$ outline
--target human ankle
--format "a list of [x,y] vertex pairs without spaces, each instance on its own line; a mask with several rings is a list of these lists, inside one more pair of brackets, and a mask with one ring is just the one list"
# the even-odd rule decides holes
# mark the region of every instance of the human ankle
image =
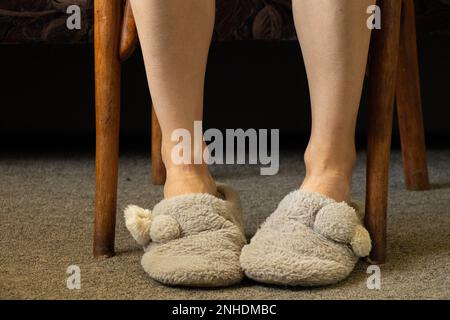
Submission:
[[166,168],[192,168],[207,167],[207,163],[205,161],[203,156],[205,151],[207,147],[206,143],[203,141],[197,146],[192,145],[190,150],[185,151],[183,148],[181,153],[179,149],[173,149],[179,147],[178,144],[172,141],[166,141],[163,139],[161,150],[162,160]]
[[321,149],[319,153],[317,149],[308,148],[305,154],[306,175],[300,189],[320,193],[339,201],[346,201],[350,199],[352,172],[356,159],[356,151],[350,149],[342,153],[343,149],[337,150],[336,148],[334,153],[330,152],[324,152],[327,150]]
[[212,177],[206,164],[185,164],[177,165],[171,164],[166,169],[166,181],[164,187],[164,194],[166,198],[184,194],[195,193],[207,193],[217,195],[217,189],[213,178]]
[[324,146],[317,147],[310,144],[307,148],[304,155],[304,160],[307,173],[314,175],[323,175],[325,174],[330,175],[351,176],[356,160],[356,151],[354,145],[344,147],[336,145],[328,147]]
[[166,167],[166,175],[169,177],[186,177],[193,176],[191,177],[198,176],[196,177],[206,176],[210,176],[209,170],[207,165],[205,164],[184,164],[176,165],[172,164]]
[[214,195],[217,195],[217,188],[213,179],[208,170],[194,168],[176,168],[178,169],[173,169],[167,172],[167,176],[164,188],[164,195],[166,198],[184,194],[199,193],[206,193]]

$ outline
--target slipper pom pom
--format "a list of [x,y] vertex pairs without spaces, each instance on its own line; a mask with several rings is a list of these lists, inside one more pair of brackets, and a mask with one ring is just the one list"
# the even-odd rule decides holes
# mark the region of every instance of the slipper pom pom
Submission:
[[344,202],[339,203],[334,203],[324,206],[317,214],[314,226],[314,230],[326,237],[341,243],[345,243],[350,245],[355,255],[359,257],[365,257],[369,255],[371,248],[371,240],[368,232],[361,223],[360,218],[354,208],[348,205]]
[[173,217],[168,215],[163,214],[155,216],[151,228],[150,233],[151,239],[155,242],[163,243],[172,240],[179,238],[181,235],[181,228],[177,220]]
[[127,228],[133,237],[139,245],[145,246],[151,241],[150,234],[150,230],[152,222],[152,216],[150,210],[144,209],[134,205],[129,205],[124,211],[125,223]]
[[358,223],[358,219],[355,210],[344,202],[336,203],[338,202],[326,205],[318,211],[313,227],[315,231],[335,241],[349,244],[353,237],[355,228]]

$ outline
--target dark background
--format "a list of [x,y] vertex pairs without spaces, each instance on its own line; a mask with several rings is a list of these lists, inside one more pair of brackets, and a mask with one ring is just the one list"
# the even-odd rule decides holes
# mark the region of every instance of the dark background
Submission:
[[[64,147],[72,145],[93,146],[95,127],[93,45],[20,46],[0,46],[0,87],[1,99],[0,134],[3,146],[35,146]],[[214,43],[211,49],[206,80],[205,105],[205,126],[221,128],[281,128],[282,144],[305,143],[310,124],[309,98],[305,73],[299,47],[295,41],[275,42],[240,41]],[[450,68],[450,36],[419,37],[419,49],[425,126],[429,145],[445,143],[450,134],[449,82]],[[141,54],[139,50],[123,65],[122,78],[122,99],[121,122],[122,146],[148,147],[149,139],[150,99]],[[359,140],[363,143],[365,131],[365,97],[363,96],[358,129]]]
[[[67,149],[78,147],[93,149],[95,141],[94,74],[92,35],[92,0],[82,0],[86,28],[75,34],[68,33],[64,26],[65,21],[64,2],[41,0],[33,2],[21,0],[0,3],[0,9],[35,12],[50,11],[51,15],[35,18],[16,18],[0,13],[0,137],[2,150],[14,148],[24,150],[36,148]],[[310,124],[310,112],[308,91],[304,67],[297,41],[286,41],[295,38],[289,0],[229,0],[218,2],[215,38],[211,48],[206,79],[205,106],[205,127],[228,128],[281,128],[281,145],[303,147],[307,140]],[[418,40],[425,126],[429,146],[450,146],[450,0],[416,0],[418,23]],[[123,65],[122,80],[121,142],[122,148],[132,147],[147,150],[150,142],[150,101],[140,49]],[[357,133],[358,147],[363,148],[365,142],[366,98],[363,94]],[[394,145],[398,146],[397,131],[394,127]],[[284,41],[266,41],[283,38]]]

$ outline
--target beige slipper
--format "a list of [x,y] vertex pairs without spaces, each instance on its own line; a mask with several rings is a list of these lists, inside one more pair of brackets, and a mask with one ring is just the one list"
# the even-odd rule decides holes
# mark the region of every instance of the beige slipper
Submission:
[[241,281],[243,274],[239,261],[240,252],[246,241],[243,230],[242,213],[239,196],[234,190],[224,185],[217,184],[218,192],[223,195],[223,199],[207,194],[191,194],[173,197],[163,200],[155,206],[152,212],[135,206],[126,207],[125,214],[126,225],[134,239],[146,249],[141,262],[144,269],[153,279],[168,285],[211,287],[232,285]]
[[244,246],[240,259],[241,265],[246,275],[250,278],[263,283],[296,286],[310,286],[332,284],[344,279],[351,273],[359,257],[367,256],[371,248],[371,243],[369,235],[362,223],[363,215],[353,207],[343,202],[339,203],[320,194],[297,190],[287,195],[280,203],[277,209],[264,223],[251,240],[250,244]]

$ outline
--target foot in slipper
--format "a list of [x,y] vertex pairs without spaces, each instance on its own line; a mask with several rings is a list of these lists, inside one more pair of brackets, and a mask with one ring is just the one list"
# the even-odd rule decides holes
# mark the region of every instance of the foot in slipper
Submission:
[[219,184],[217,188],[223,199],[207,194],[188,194],[165,199],[158,203],[151,212],[135,206],[129,206],[125,211],[126,226],[134,238],[146,251],[142,258],[141,263],[144,269],[153,279],[168,285],[211,287],[232,285],[241,281],[243,274],[239,261],[240,252],[246,241],[243,230],[242,213],[238,194],[230,188]]
[[250,278],[263,283],[296,286],[311,286],[332,284],[341,281],[350,274],[359,258],[369,255],[371,244],[369,235],[362,223],[363,215],[345,202],[337,202],[318,193],[297,190],[287,195],[280,203],[278,207],[257,232],[249,244],[244,247],[241,254],[240,261],[246,275]]

